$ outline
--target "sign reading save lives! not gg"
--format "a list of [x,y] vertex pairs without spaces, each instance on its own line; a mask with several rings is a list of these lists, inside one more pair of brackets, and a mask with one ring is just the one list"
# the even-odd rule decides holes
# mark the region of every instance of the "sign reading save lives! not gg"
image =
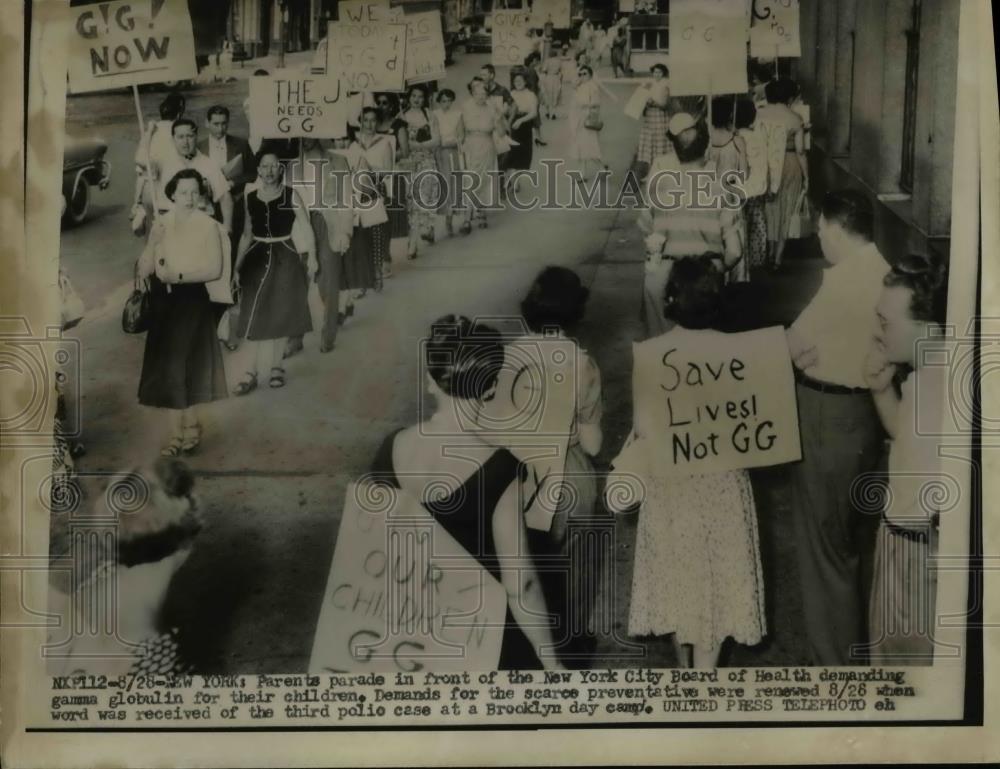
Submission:
[[481,671],[497,669],[507,604],[506,590],[411,495],[394,488],[365,482],[347,485],[340,528],[315,635],[309,667],[309,673],[387,671]]
[[186,0],[119,0],[94,4],[71,9],[73,26],[69,34],[69,89],[73,94],[113,89],[135,85],[193,78],[197,75],[193,34]]
[[310,77],[297,70],[288,70],[269,77],[250,77],[250,120],[252,133],[259,136],[280,137],[338,137],[346,134],[347,106],[346,91],[338,80],[322,76]]
[[648,465],[658,473],[691,475],[773,465],[795,461],[801,458],[794,378],[785,333],[781,326],[730,335],[715,331],[675,329],[659,337],[634,345],[634,416],[636,433],[646,437],[649,447]]

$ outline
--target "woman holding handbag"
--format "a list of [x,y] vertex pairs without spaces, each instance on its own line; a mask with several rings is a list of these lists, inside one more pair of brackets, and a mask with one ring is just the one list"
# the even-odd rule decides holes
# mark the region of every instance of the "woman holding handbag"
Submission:
[[476,174],[478,178],[475,188],[470,191],[469,205],[466,209],[466,219],[461,228],[464,235],[471,231],[473,215],[477,219],[478,227],[483,230],[488,226],[485,208],[494,205],[498,198],[496,187],[498,172],[497,138],[503,134],[503,118],[488,100],[485,81],[475,76],[469,83],[468,88],[471,98],[462,105],[462,118],[465,129],[465,140],[462,146],[465,169]]
[[592,164],[596,164],[598,168],[608,168],[602,156],[599,140],[599,136],[603,126],[600,108],[601,102],[599,85],[593,79],[592,69],[585,64],[578,71],[578,83],[574,96],[573,108],[570,117],[570,125],[572,133],[572,157],[580,161],[583,177],[589,179],[591,175],[587,172]]
[[137,278],[148,286],[149,318],[138,395],[141,405],[169,410],[171,438],[160,454],[170,456],[193,452],[201,443],[201,426],[196,409],[198,405],[226,397],[226,383],[222,351],[216,332],[222,305],[213,303],[213,295],[218,296],[218,283],[228,283],[225,268],[229,261],[225,248],[223,232],[216,221],[199,209],[200,200],[207,192],[207,182],[196,170],[186,169],[177,173],[166,185],[166,195],[175,205],[157,221],[137,266]]
[[441,194],[435,154],[435,150],[441,145],[436,122],[432,120],[427,107],[427,92],[422,85],[413,85],[408,92],[408,107],[401,116],[406,125],[408,152],[404,166],[410,173],[407,198],[409,231],[408,258],[417,258],[420,238],[432,245],[435,241],[436,204]]
[[[265,142],[257,153],[258,187],[245,195],[246,215],[232,282],[242,291],[237,336],[246,339],[246,373],[234,390],[235,395],[244,395],[256,389],[259,371],[269,371],[269,387],[278,388],[285,386],[285,371],[281,363],[287,338],[305,334],[313,329],[307,300],[309,280],[318,270],[313,232],[306,209],[299,194],[284,182],[284,168],[274,149]],[[294,247],[292,231],[297,222],[304,244],[300,252]]]

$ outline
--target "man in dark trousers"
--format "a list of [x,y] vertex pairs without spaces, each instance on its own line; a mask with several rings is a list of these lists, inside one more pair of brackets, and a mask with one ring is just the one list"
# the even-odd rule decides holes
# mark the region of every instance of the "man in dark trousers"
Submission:
[[[233,200],[232,255],[235,264],[236,252],[243,229],[245,206],[243,197],[246,185],[255,181],[257,174],[255,157],[247,140],[229,134],[230,112],[224,105],[213,105],[207,113],[208,136],[198,144],[199,151],[217,163],[230,185],[230,192]],[[231,330],[224,342],[229,349],[235,349],[238,342]],[[236,323],[230,322],[230,328],[234,327]]]
[[867,196],[857,191],[829,192],[824,199],[818,231],[824,257],[833,265],[824,270],[819,290],[787,332],[790,352],[796,369],[802,460],[792,465],[792,509],[806,632],[815,664],[831,666],[865,663],[865,654],[857,650],[863,639],[865,609],[860,580],[859,505],[866,497],[861,476],[875,468],[884,435],[865,376],[865,360],[877,327],[876,307],[889,266],[873,242],[873,207]]

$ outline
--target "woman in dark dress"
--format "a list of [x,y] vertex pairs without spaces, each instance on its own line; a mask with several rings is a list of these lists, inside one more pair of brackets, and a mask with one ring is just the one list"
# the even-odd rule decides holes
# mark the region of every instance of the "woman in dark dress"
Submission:
[[195,169],[183,169],[166,184],[166,196],[175,204],[171,210],[158,219],[137,266],[138,280],[148,283],[151,321],[146,337],[138,394],[140,405],[167,410],[170,416],[171,438],[161,452],[165,457],[196,450],[201,440],[201,426],[196,406],[226,397],[226,384],[222,351],[215,331],[224,307],[213,303],[208,286],[222,278],[227,258],[223,249],[223,232],[217,222],[198,208],[208,188],[207,183]]
[[[408,155],[408,130],[407,125],[400,115],[400,106],[398,97],[391,93],[381,93],[376,95],[376,106],[378,118],[375,129],[376,133],[394,137],[396,143],[393,164]],[[387,203],[389,239],[409,239],[409,219],[405,181],[401,174],[393,178],[392,193]],[[385,265],[388,273],[384,277],[390,277],[388,260]]]
[[[523,70],[512,74],[512,87],[511,94],[514,114],[511,126],[511,137],[516,143],[508,152],[506,170],[526,170],[531,169],[533,149],[532,142],[534,122],[538,114],[538,97],[528,86],[527,77]],[[517,186],[519,179],[515,176],[508,176],[508,185]]]
[[[503,669],[560,669],[549,628],[539,620],[547,611],[539,577],[530,556],[521,552],[526,533],[519,503],[519,482],[523,472],[521,463],[507,450],[489,446],[473,432],[475,413],[482,402],[492,396],[504,357],[500,335],[496,330],[463,317],[447,316],[434,323],[425,349],[428,390],[436,402],[436,410],[426,422],[396,431],[385,440],[373,464],[374,479],[412,493],[432,515],[507,591],[508,605],[498,668]],[[448,492],[442,492],[441,485],[454,478],[465,478],[464,483],[451,483]]]
[[[265,144],[258,153],[259,186],[245,195],[246,218],[237,256],[233,281],[241,290],[238,336],[246,339],[246,373],[233,392],[242,396],[256,389],[258,372],[269,371],[269,386],[276,389],[285,385],[285,375],[282,360],[287,338],[303,335],[313,329],[307,300],[309,279],[317,273],[315,242],[307,211],[298,193],[284,183],[283,165],[275,151]],[[294,248],[291,231],[297,219],[308,242],[300,255]]]

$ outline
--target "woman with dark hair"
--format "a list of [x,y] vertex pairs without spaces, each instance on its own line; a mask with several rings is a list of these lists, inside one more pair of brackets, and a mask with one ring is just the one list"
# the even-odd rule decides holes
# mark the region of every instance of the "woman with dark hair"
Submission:
[[508,153],[506,166],[507,170],[527,170],[531,168],[533,151],[532,138],[534,123],[538,113],[538,98],[528,87],[527,78],[523,72],[517,72],[512,77],[512,87],[511,94],[514,114],[511,126],[511,137],[516,143]]
[[460,148],[464,142],[465,132],[461,109],[455,107],[456,93],[450,89],[445,88],[438,92],[436,99],[438,106],[432,113],[436,122],[440,143],[436,153],[437,167],[448,183],[438,211],[445,219],[446,231],[449,236],[454,235],[453,217],[456,213],[460,214],[460,208],[455,208],[453,198],[458,186],[458,178],[454,175],[462,169],[462,162]]
[[[716,96],[712,99],[711,122],[709,128],[708,167],[714,170],[718,180],[728,188],[735,188],[742,184],[748,173],[747,150],[744,141],[735,130],[735,107],[736,95]],[[748,260],[744,257],[726,275],[727,281],[743,282],[749,280],[749,271]],[[746,254],[746,228],[742,209],[736,214],[736,223],[741,241],[741,251]]]
[[796,214],[802,196],[808,193],[809,176],[805,145],[804,120],[790,108],[798,93],[798,85],[788,78],[780,78],[767,83],[765,90],[768,103],[757,111],[757,119],[768,138],[769,162],[774,163],[771,167],[771,184],[765,210],[767,219],[769,256],[768,260],[776,270],[781,264],[792,218]]
[[560,101],[562,82],[562,65],[560,57],[555,50],[551,50],[548,56],[542,60],[540,67],[540,83],[541,95],[540,100],[543,106],[543,113],[547,119],[555,119],[557,115],[556,111]]
[[743,210],[746,227],[745,252],[748,272],[765,265],[768,256],[766,215],[765,210],[765,195],[767,191],[768,169],[766,138],[756,124],[757,111],[750,96],[741,96],[736,101],[734,127],[746,150],[746,175],[743,186],[746,201]]
[[410,173],[407,198],[409,229],[408,258],[413,259],[417,257],[420,238],[432,245],[435,240],[435,228],[436,210],[441,194],[435,151],[440,144],[437,125],[427,108],[427,92],[422,85],[413,85],[408,92],[408,108],[400,115],[406,126],[406,132],[408,153],[401,161],[398,167]]
[[[269,371],[269,387],[278,388],[285,386],[285,371],[282,364],[287,338],[299,336],[313,330],[307,297],[309,282],[318,272],[315,240],[308,213],[299,193],[285,183],[285,166],[265,140],[257,154],[258,187],[245,195],[246,216],[236,261],[234,281],[240,287],[241,295],[237,332],[239,337],[246,337],[245,373],[234,390],[235,395],[245,395],[256,389],[259,371]],[[297,223],[303,242],[301,252],[296,250],[293,240],[293,228]]]
[[[526,535],[519,500],[523,466],[509,451],[487,445],[476,433],[475,418],[483,403],[493,397],[504,356],[500,334],[491,327],[449,314],[434,323],[425,346],[426,386],[437,407],[425,422],[393,432],[378,450],[372,470],[375,480],[399,488],[415,497],[448,533],[506,589],[508,601],[498,669],[561,668],[554,652],[550,630],[538,619],[547,613],[539,578],[532,561],[520,555]],[[443,494],[442,483],[451,487]]]
[[394,153],[392,138],[378,131],[379,112],[374,108],[366,107],[362,111],[359,129],[347,152],[350,169],[355,175],[356,204],[358,212],[349,251],[345,258],[345,289],[350,289],[345,312],[348,317],[353,314],[354,299],[363,297],[369,289],[381,290],[384,279],[391,276],[390,242],[393,223],[393,195],[402,194],[403,188],[393,183]]
[[601,111],[601,90],[598,82],[594,80],[592,70],[588,65],[580,66],[578,74],[578,82],[573,99],[573,108],[569,118],[572,139],[571,150],[572,156],[580,162],[583,178],[590,178],[591,174],[587,171],[592,167],[607,168],[603,158],[599,140],[602,122]]
[[645,86],[649,92],[642,115],[638,145],[636,153],[636,162],[643,164],[647,171],[656,158],[669,152],[671,148],[668,138],[668,123],[669,117],[668,108],[670,101],[669,70],[663,63],[656,63],[651,69],[652,80]]
[[[586,548],[588,524],[593,523],[596,510],[597,480],[592,458],[600,451],[603,437],[601,427],[603,408],[600,370],[591,356],[571,336],[584,314],[589,292],[575,272],[563,267],[551,266],[541,270],[521,304],[522,316],[531,332],[525,340],[537,339],[541,346],[559,339],[573,342],[571,374],[575,380],[570,391],[574,400],[571,408],[562,489],[548,529],[529,528],[529,539],[534,551],[548,562],[563,560],[563,570],[542,572],[547,604],[561,619],[559,626],[564,632],[562,650],[570,656],[591,653],[593,637],[588,631],[588,623],[596,598],[598,564],[595,552]],[[546,393],[546,408],[553,406],[551,400],[558,392]],[[569,636],[564,633],[575,625]]]
[[[378,170],[388,171],[393,169],[397,163],[409,155],[408,133],[405,122],[400,115],[400,99],[395,93],[378,93],[375,97],[377,119],[374,131],[378,134],[391,137],[393,153],[391,164]],[[391,176],[391,189],[386,200],[386,205],[388,220],[388,240],[408,239],[410,233],[405,181],[401,175]],[[387,242],[387,256],[383,263],[383,277],[391,277],[391,269]]]
[[160,453],[167,457],[195,451],[201,443],[201,424],[196,406],[226,397],[226,383],[222,351],[215,331],[224,308],[212,300],[227,301],[230,262],[228,237],[217,221],[198,208],[209,188],[203,177],[193,169],[183,169],[166,182],[166,195],[175,205],[158,219],[136,267],[137,279],[148,283],[151,321],[146,337],[138,394],[140,405],[168,410],[172,437]]
[[[655,454],[661,423],[649,422],[639,411],[629,439],[613,463],[614,471],[639,478],[644,493],[638,526],[628,628],[630,636],[672,635],[680,667],[716,668],[722,643],[730,637],[740,644],[755,645],[765,636],[764,594],[755,504],[748,473],[740,470],[685,476],[669,475],[663,470],[671,461]],[[724,334],[714,329],[721,319],[723,275],[714,264],[719,254],[678,259],[670,274],[665,292],[664,313],[674,325],[668,332],[635,346],[635,360],[660,360],[679,349],[709,349]],[[615,504],[609,493],[608,504]]]

